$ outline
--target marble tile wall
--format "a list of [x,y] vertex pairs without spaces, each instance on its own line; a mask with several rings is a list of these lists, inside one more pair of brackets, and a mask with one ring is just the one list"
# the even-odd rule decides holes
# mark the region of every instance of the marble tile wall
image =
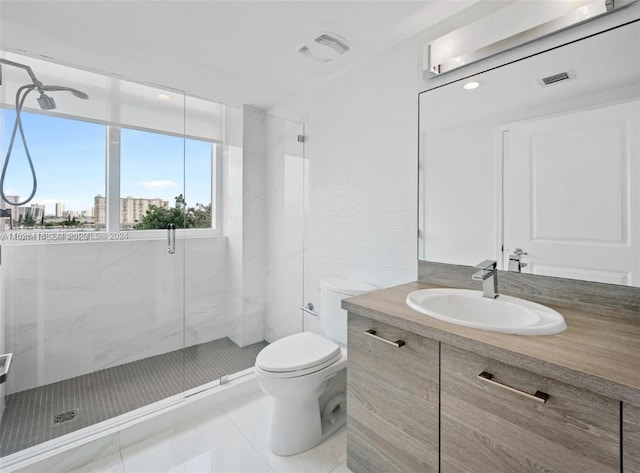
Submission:
[[302,143],[298,141],[298,135],[304,135],[303,124],[266,115],[265,120],[265,178],[269,184],[265,203],[268,222],[266,234],[267,260],[265,285],[266,297],[264,322],[265,326],[265,340],[272,342],[280,338],[302,331],[302,316],[299,308],[302,304],[303,266],[304,185],[305,173],[304,151]]
[[302,144],[297,141],[297,135],[303,133],[301,124],[274,117],[250,107],[244,107],[242,111],[232,109],[227,116],[228,127],[234,134],[241,128],[242,136],[233,135],[226,137],[225,159],[225,194],[224,233],[228,237],[230,265],[229,312],[235,314],[235,328],[230,336],[233,341],[242,346],[265,339],[270,342],[301,330],[300,310],[302,291],[304,199],[303,194],[304,165]]
[[[2,283],[1,285],[3,270],[2,264],[0,264],[0,355],[7,353],[5,350],[5,335],[4,300],[4,288]],[[3,382],[0,386],[0,418],[1,420],[4,411],[5,403],[5,385]],[[0,260],[1,256],[2,249],[0,244]]]
[[167,255],[165,240],[134,240],[113,242],[18,245],[4,247],[3,275],[6,348],[15,354],[11,374],[7,382],[7,394],[132,361],[194,344],[227,336],[234,314],[228,310],[227,271],[227,241],[222,237],[179,239],[177,255]]
[[265,116],[262,111],[244,106],[243,113],[243,222],[242,246],[243,250],[242,269],[242,297],[243,309],[242,326],[238,337],[240,346],[248,345],[264,339],[264,325],[266,253],[265,236],[267,225],[267,216],[265,210],[265,202],[267,195],[267,183],[265,179]]
[[229,336],[235,343],[241,345],[242,341],[243,297],[243,219],[244,190],[243,185],[243,109],[236,107],[227,107],[225,117],[225,128],[223,158],[223,232],[227,239],[227,256],[229,260],[228,275],[228,287],[229,297],[227,303],[227,311],[233,315],[234,324]]

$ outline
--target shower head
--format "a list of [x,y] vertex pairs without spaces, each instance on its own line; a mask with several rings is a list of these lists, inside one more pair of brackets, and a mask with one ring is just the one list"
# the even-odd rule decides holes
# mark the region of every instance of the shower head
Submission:
[[38,89],[42,93],[45,91],[49,91],[53,92],[58,91],[67,91],[72,93],[76,97],[85,100],[89,99],[89,96],[85,93],[79,90],[70,87],[62,86],[49,85],[45,85]]
[[56,109],[56,105],[55,100],[51,97],[43,93],[41,93],[40,97],[36,98],[39,105],[42,110],[51,110]]
[[74,88],[63,86],[48,85],[44,85],[37,88],[41,95],[37,99],[38,104],[42,110],[52,110],[57,108],[56,104],[54,99],[46,94],[45,91],[52,92],[62,91],[66,91],[71,92],[74,96],[84,100],[86,100],[89,98],[87,94]]

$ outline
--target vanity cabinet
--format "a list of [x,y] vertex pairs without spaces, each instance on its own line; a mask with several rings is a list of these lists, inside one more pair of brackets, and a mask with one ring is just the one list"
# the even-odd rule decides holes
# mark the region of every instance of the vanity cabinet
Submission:
[[640,472],[640,406],[627,403],[623,403],[623,408],[623,471],[626,473]]
[[[476,473],[481,472],[504,473],[522,472],[589,473],[620,473],[620,402],[570,385],[447,345],[441,344],[441,473]],[[634,422],[637,434],[638,410],[629,416],[630,424]],[[623,471],[640,471],[632,467]]]
[[438,471],[439,443],[439,343],[420,336],[349,312],[348,335],[348,348],[347,429],[348,443],[347,466],[355,473],[429,473]]

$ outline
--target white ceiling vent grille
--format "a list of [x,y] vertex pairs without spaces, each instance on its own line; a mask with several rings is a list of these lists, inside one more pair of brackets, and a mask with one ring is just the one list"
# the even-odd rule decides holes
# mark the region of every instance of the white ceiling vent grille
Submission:
[[331,49],[340,55],[345,53],[351,49],[350,45],[343,38],[339,38],[337,35],[333,35],[328,33],[323,33],[314,39],[315,42]]
[[326,63],[346,53],[351,49],[351,45],[343,38],[333,33],[323,32],[316,35],[313,39],[302,44],[297,47],[297,52],[306,58],[314,62],[321,63]]
[[537,81],[541,87],[546,87],[557,84],[564,81],[571,80],[576,78],[575,72],[572,70],[567,71],[558,73],[542,78]]

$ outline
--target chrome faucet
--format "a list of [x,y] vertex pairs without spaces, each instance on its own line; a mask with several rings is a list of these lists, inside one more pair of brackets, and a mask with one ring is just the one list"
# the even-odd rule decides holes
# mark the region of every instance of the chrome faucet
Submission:
[[486,260],[474,266],[481,270],[472,275],[472,279],[482,281],[483,297],[494,299],[498,297],[497,266],[497,262],[492,260]]
[[509,255],[509,263],[508,270],[514,272],[521,272],[521,269],[527,266],[527,264],[521,261],[522,257],[529,254],[525,252],[520,248],[516,248],[513,254]]

